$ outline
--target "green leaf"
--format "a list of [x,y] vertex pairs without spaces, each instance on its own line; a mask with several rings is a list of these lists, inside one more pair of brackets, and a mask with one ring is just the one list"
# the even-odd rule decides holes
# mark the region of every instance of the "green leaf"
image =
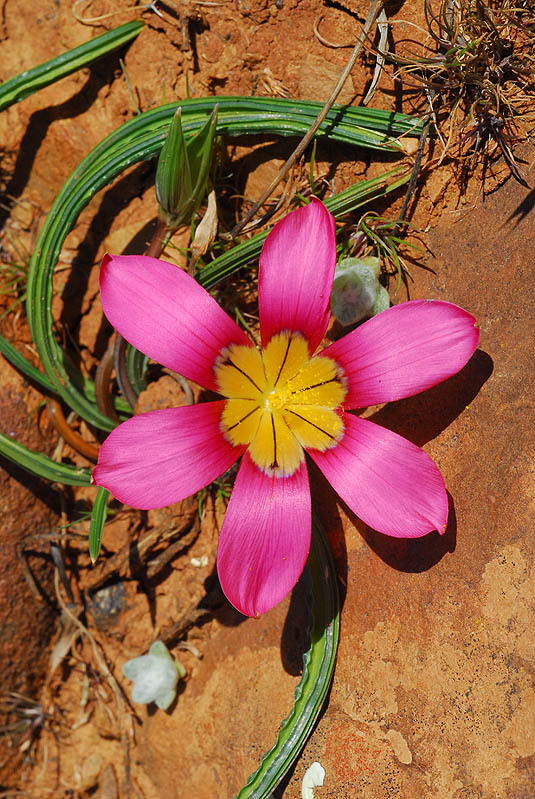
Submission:
[[0,351],[9,362],[16,368],[47,391],[54,392],[54,387],[47,377],[35,367],[6,339],[0,335]]
[[86,67],[135,38],[144,26],[143,21],[133,21],[107,32],[44,63],[23,72],[5,81],[0,86],[0,111],[24,99],[39,90],[69,75],[81,68]]
[[190,170],[186,150],[186,145],[181,120],[181,108],[179,107],[173,118],[159,157],[155,180],[155,188],[157,200],[161,210],[167,216],[178,215],[184,196],[191,194],[191,181]]
[[[409,181],[410,175],[403,166],[399,166],[379,176],[354,184],[338,194],[327,199],[324,204],[334,216],[338,218],[380,197],[384,196],[394,189]],[[214,259],[197,273],[196,278],[203,287],[208,289],[213,287],[239,269],[253,262],[258,260],[262,246],[269,232],[266,230],[248,239]]]
[[0,432],[0,454],[7,458],[30,473],[53,482],[57,482],[62,484],[83,486],[90,485],[91,479],[90,472],[86,469],[56,462],[44,454],[34,452],[15,440]]
[[311,548],[307,564],[311,579],[311,613],[310,646],[303,658],[303,675],[295,691],[294,705],[288,717],[283,721],[275,745],[264,756],[258,770],[251,775],[247,783],[233,799],[268,799],[300,753],[312,731],[325,700],[333,676],[339,637],[339,602],[336,571],[329,545],[318,522],[313,520]]
[[126,363],[128,376],[133,389],[137,397],[146,387],[146,382],[145,375],[147,366],[149,361],[148,357],[130,345],[127,348]]
[[104,525],[107,517],[108,502],[110,498],[110,494],[105,488],[99,487],[97,493],[92,510],[89,535],[89,552],[92,563],[95,563],[100,552]]
[[200,204],[206,191],[213,151],[213,147],[217,126],[218,107],[216,104],[210,117],[194,137],[187,142],[187,152],[191,170],[192,176],[195,180],[193,191],[194,211]]

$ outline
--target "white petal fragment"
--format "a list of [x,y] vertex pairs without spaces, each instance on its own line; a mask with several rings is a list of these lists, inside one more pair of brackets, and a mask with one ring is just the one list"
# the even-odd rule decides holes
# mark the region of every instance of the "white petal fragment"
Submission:
[[160,709],[166,710],[172,703],[176,695],[177,680],[185,675],[185,669],[179,662],[173,659],[164,643],[157,640],[151,647],[148,654],[128,661],[123,665],[123,675],[133,681],[132,698],[133,702],[144,704],[155,702]]
[[302,782],[302,786],[301,793],[302,799],[314,799],[314,787],[323,786],[325,774],[325,770],[318,761],[312,763],[305,773]]

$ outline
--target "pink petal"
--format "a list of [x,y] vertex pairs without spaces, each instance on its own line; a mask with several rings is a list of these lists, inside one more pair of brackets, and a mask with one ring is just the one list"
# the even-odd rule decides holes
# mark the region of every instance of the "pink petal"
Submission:
[[217,561],[219,578],[224,592],[231,603],[243,614],[253,616],[264,613],[278,604],[295,585],[304,567],[310,546],[311,526],[311,504],[307,470],[304,462],[292,476],[287,478],[269,477],[252,462],[245,452],[233,489],[220,536]]
[[479,342],[479,332],[471,315],[454,304],[432,300],[414,300],[385,310],[327,348],[322,354],[332,358],[343,367],[348,381],[348,393],[343,406],[348,409],[387,402],[411,396],[435,385],[460,371],[474,352]]
[[118,426],[105,440],[100,450],[97,466],[93,473],[93,482],[108,489],[118,500],[133,507],[144,509],[164,507],[191,495],[211,482],[228,469],[243,452],[244,447],[233,447],[224,440],[219,427],[224,400],[191,406],[152,411],[135,416]]
[[436,529],[441,535],[445,532],[448,515],[448,501],[442,477],[437,467],[426,453],[402,437],[369,421],[346,413],[343,419],[346,427],[344,437],[336,447],[323,453],[309,449],[309,454],[350,509],[368,525],[377,531],[400,538],[416,538]]
[[314,199],[308,206],[295,210],[277,223],[266,239],[260,258],[259,281],[259,313],[263,347],[267,344],[274,334],[282,330],[299,331],[308,339],[311,354],[320,343],[326,330],[330,314],[330,294],[332,287],[336,257],[335,226],[334,218],[320,201]]
[[217,391],[212,368],[217,354],[230,343],[249,344],[247,337],[214,300],[194,279],[180,269],[166,262],[145,256],[115,256],[105,255],[102,262],[100,277],[101,300],[104,313],[113,326],[134,346],[149,357],[207,388]]

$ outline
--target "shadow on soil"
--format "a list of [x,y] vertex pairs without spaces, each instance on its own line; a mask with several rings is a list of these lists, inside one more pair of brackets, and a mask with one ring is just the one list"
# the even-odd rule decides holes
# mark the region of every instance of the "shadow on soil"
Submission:
[[[20,144],[15,165],[11,179],[6,187],[5,194],[12,200],[17,199],[24,191],[33,167],[37,153],[46,135],[51,124],[59,120],[72,119],[86,112],[94,103],[98,96],[99,91],[106,85],[110,85],[115,80],[118,62],[117,53],[113,53],[100,60],[98,64],[91,66],[90,76],[82,88],[66,101],[60,104],[43,108],[33,113]],[[3,226],[10,214],[10,207],[0,210],[0,230]]]
[[[416,396],[390,403],[369,417],[370,421],[392,430],[420,447],[435,438],[457,418],[476,396],[493,371],[493,360],[483,351],[477,350],[469,362],[458,374],[438,385]],[[422,572],[429,569],[441,560],[444,555],[455,550],[457,524],[453,497],[448,494],[449,506],[448,528],[441,537],[436,530],[418,539],[400,539],[385,535],[368,527],[345,506],[345,511],[372,550],[385,562],[394,569],[405,572]],[[339,583],[341,605],[343,606],[347,581],[347,553],[342,524],[336,507],[340,501],[318,469],[312,468],[310,473],[313,496],[320,498],[317,510],[327,531],[335,560]]]

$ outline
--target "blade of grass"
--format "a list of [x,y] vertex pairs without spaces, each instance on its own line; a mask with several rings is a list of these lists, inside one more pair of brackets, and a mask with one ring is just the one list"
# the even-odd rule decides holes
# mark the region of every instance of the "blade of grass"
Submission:
[[107,32],[44,63],[23,72],[3,82],[0,86],[0,111],[24,99],[39,90],[71,74],[81,68],[86,67],[135,38],[144,26],[143,21],[132,21]]
[[75,485],[79,486],[90,485],[90,472],[85,469],[57,462],[43,454],[35,452],[0,432],[0,454],[13,462],[30,473],[50,481],[68,485]]
[[312,533],[311,550],[307,564],[311,580],[311,606],[312,620],[310,632],[310,647],[303,657],[303,675],[295,691],[295,703],[289,715],[282,723],[275,745],[264,756],[258,770],[251,775],[247,783],[233,799],[268,799],[300,753],[311,733],[323,705],[333,676],[339,636],[339,601],[335,567],[329,545],[319,524],[314,520]]
[[44,374],[35,367],[22,355],[18,351],[7,339],[0,335],[0,351],[9,362],[16,368],[47,391],[53,392],[54,388],[52,384]]
[[110,493],[105,489],[99,486],[92,510],[89,535],[89,552],[92,563],[95,563],[99,555],[102,541],[103,529],[107,516],[108,502],[110,498]]
[[[410,174],[402,167],[397,167],[379,176],[366,181],[362,181],[327,199],[324,203],[334,216],[338,218],[372,200],[383,196],[408,181]],[[219,256],[197,273],[196,278],[203,287],[208,289],[213,287],[239,269],[258,259],[263,243],[270,231],[266,230],[237,245],[231,250]]]

